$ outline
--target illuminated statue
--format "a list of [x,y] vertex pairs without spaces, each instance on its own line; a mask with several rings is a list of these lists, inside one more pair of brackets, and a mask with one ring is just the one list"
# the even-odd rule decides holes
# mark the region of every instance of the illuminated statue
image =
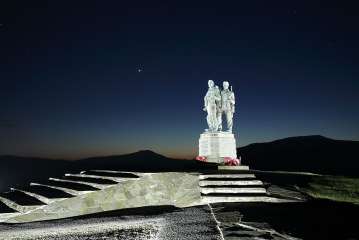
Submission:
[[204,106],[203,110],[207,112],[207,119],[208,129],[205,130],[207,131],[213,132],[218,131],[219,126],[218,115],[220,112],[221,97],[219,88],[214,83],[211,79],[208,82],[208,90],[204,98]]
[[233,115],[235,111],[235,97],[233,91],[229,89],[229,84],[226,80],[223,83],[223,89],[221,92],[221,111],[219,119],[219,128],[222,129],[222,114],[224,114],[226,119],[227,124],[228,132],[232,132],[233,124]]

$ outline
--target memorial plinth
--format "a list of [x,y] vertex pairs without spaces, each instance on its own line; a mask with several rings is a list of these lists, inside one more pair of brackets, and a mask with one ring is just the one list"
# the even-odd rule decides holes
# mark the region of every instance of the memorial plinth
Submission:
[[223,163],[225,158],[237,159],[236,148],[236,141],[233,133],[227,132],[205,132],[200,135],[199,142],[199,156],[205,157],[207,162],[219,163]]

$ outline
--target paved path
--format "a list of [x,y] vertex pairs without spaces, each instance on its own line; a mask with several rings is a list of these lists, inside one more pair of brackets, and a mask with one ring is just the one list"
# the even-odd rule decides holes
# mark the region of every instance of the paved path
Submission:
[[168,207],[168,209],[141,208],[136,210],[129,210],[137,212],[116,211],[100,215],[95,215],[84,217],[42,222],[29,223],[23,224],[0,224],[0,240],[56,240],[65,239],[69,240],[96,239],[109,239],[113,240],[118,239],[188,239],[213,240],[222,239],[220,232],[208,206],[180,209]]

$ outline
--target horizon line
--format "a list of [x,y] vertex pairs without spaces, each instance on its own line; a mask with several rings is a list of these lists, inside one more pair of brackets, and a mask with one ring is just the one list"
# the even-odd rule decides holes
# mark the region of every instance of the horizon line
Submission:
[[[51,156],[48,157],[44,156],[13,154],[1,154],[0,157],[15,157],[30,158],[34,158],[48,160],[52,160],[57,161],[55,160],[70,161],[77,161],[86,159],[91,158],[98,158],[105,157],[120,156],[132,154],[145,151],[149,151],[154,153],[171,159],[186,160],[192,160],[196,158],[195,153],[193,157],[192,157],[184,155],[180,156],[177,154],[163,154],[159,152],[157,152],[151,149],[140,149],[140,150],[129,152],[120,153],[91,155],[82,157],[60,157],[60,155],[51,157]],[[355,141],[353,142],[359,141],[359,140],[345,139],[337,139],[331,138],[321,135],[301,135],[299,136],[294,136],[276,139],[274,140],[258,142],[250,143],[246,145],[242,146],[237,146],[237,149],[249,146],[253,144],[271,143],[272,142],[293,138],[310,137],[320,137],[331,140],[338,141]]]

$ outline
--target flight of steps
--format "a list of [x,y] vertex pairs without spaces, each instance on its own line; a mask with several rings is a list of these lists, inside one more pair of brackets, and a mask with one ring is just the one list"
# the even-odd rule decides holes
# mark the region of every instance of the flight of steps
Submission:
[[[66,200],[70,198],[101,190],[121,183],[121,182],[140,178],[148,173],[138,173],[104,170],[91,170],[78,173],[70,173],[58,178],[50,178],[45,181],[31,183],[27,186],[12,188],[8,192],[0,193],[0,222],[3,222],[10,218],[28,213],[39,208],[45,207],[47,205]],[[249,170],[248,166],[238,166],[234,167],[220,166],[217,171],[199,173],[199,182],[201,198],[196,204],[203,204],[223,202],[275,202],[292,201],[294,200],[281,198],[270,192],[267,192],[263,185],[262,181],[258,180],[253,173]]]
[[268,196],[267,192],[263,185],[263,182],[257,179],[254,174],[250,171],[248,166],[219,166],[217,171],[205,172],[199,175],[199,187],[200,185],[202,199],[204,203],[229,202],[269,202],[275,200]]
[[131,178],[140,178],[136,174],[118,171],[96,170],[89,171],[84,171],[79,174],[67,174],[60,178],[49,178],[48,180],[38,183],[34,182],[29,184],[28,186],[12,188],[8,192],[0,193],[0,222],[5,220],[8,218],[31,211],[51,203],[64,200],[76,196],[89,193],[95,191],[117,184],[122,181]]

